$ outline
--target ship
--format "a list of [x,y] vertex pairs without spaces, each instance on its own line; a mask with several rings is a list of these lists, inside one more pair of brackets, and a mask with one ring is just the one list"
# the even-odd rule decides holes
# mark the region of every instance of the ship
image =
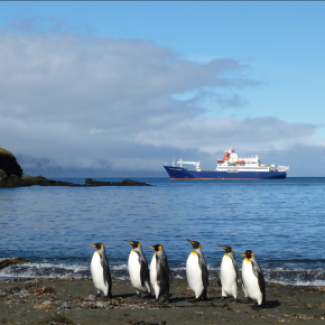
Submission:
[[[174,160],[171,166],[163,166],[166,170],[169,176],[170,180],[227,180],[270,179],[285,179],[287,176],[287,171],[289,170],[289,166],[276,166],[273,164],[261,164],[258,155],[250,158],[240,158],[231,145],[230,149],[226,150],[223,158],[218,160],[217,161],[217,166],[215,170],[205,170],[201,168],[201,162],[191,161],[183,161],[183,159],[179,159],[176,163],[180,166],[175,166]],[[194,165],[195,169],[188,169],[183,167],[184,164]]]

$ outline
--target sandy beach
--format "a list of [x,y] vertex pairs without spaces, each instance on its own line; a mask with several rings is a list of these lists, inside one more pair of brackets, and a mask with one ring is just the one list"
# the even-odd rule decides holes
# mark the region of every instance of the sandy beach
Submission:
[[208,300],[195,303],[191,302],[193,295],[185,280],[173,280],[171,287],[170,303],[166,304],[162,301],[157,304],[153,298],[137,298],[129,280],[113,280],[113,299],[95,298],[95,291],[91,279],[69,279],[14,279],[0,280],[0,324],[124,324],[163,324],[216,324],[220,323],[241,324],[247,324],[251,323],[262,324],[290,322],[306,322],[316,324],[325,323],[325,287],[299,287],[274,284],[267,284],[267,308],[258,308],[245,301],[242,290],[240,290],[238,304],[233,304],[231,298],[221,301],[220,296],[221,291],[215,281],[210,282],[208,292]]

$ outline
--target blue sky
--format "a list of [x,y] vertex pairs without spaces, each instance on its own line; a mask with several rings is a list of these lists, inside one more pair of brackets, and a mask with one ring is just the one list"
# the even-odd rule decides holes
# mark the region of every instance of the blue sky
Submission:
[[[15,83],[9,84],[3,79],[6,89],[4,104],[0,108],[0,114],[7,127],[12,123],[10,139],[3,140],[2,146],[16,154],[26,172],[39,172],[51,176],[71,174],[82,175],[96,170],[96,175],[111,176],[125,173],[141,175],[148,170],[154,175],[161,173],[161,165],[174,158],[201,160],[203,167],[212,168],[217,158],[233,143],[240,156],[259,154],[263,162],[290,165],[291,176],[324,176],[325,148],[324,106],[325,102],[324,25],[325,2],[251,2],[188,1],[173,2],[91,1],[16,2],[0,2],[0,25],[3,57],[0,66]],[[88,82],[97,87],[86,96],[87,85],[72,86],[82,78],[89,80],[95,75],[100,77]],[[35,72],[53,66],[40,84]],[[74,56],[69,66],[60,65],[62,53]],[[63,86],[64,73],[72,62],[74,67],[69,73],[70,82]],[[115,126],[103,125],[103,116],[114,116]],[[105,94],[105,85],[114,90],[114,97]],[[8,93],[17,92],[21,100],[9,98]],[[308,160],[311,154],[316,164],[310,169]],[[97,121],[92,111],[95,104],[98,109]],[[68,145],[63,141],[67,137],[76,141]],[[30,80],[30,84],[19,83],[22,77]],[[62,111],[64,95],[67,99],[67,107]],[[42,132],[46,133],[45,139],[37,140]],[[106,150],[113,155],[109,158],[102,153]],[[117,145],[106,146],[114,138]],[[25,56],[18,51],[24,44]],[[9,57],[13,67],[6,65]],[[53,96],[53,89],[57,91],[58,97]],[[109,79],[117,74],[120,79]],[[81,117],[73,118],[78,111]],[[62,140],[56,131],[61,130]],[[86,156],[88,146],[93,146]],[[115,61],[115,53],[121,60]],[[40,125],[46,123],[45,131]],[[138,127],[132,124],[137,119]],[[65,158],[57,159],[63,153]],[[22,69],[14,69],[20,64]]]

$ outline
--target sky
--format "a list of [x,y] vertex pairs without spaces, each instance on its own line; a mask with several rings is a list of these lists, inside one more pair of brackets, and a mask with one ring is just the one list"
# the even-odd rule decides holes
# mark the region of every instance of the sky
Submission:
[[54,1],[0,1],[0,146],[13,153],[26,174],[50,177],[81,177],[168,176],[162,166],[178,159],[201,161],[202,169],[215,169],[216,162],[231,145],[243,159],[258,154],[262,163],[289,166],[288,177],[325,177],[325,22],[324,18],[325,2],[289,1],[266,2],[246,1]]

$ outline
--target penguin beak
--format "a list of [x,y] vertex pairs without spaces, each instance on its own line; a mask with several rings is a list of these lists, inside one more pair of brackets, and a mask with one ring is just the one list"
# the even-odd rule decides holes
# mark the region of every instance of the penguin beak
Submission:
[[188,239],[185,239],[188,241],[192,243],[193,245],[194,242]]
[[89,246],[96,248],[97,248],[96,245],[92,244],[89,244]]
[[151,246],[147,246],[150,248],[154,250],[155,250],[155,247]]
[[227,249],[227,247],[220,245],[219,246],[225,250]]
[[246,254],[240,254],[240,256],[245,257],[246,257]]
[[132,246],[133,244],[133,242],[132,241],[124,240],[127,242],[131,244]]

